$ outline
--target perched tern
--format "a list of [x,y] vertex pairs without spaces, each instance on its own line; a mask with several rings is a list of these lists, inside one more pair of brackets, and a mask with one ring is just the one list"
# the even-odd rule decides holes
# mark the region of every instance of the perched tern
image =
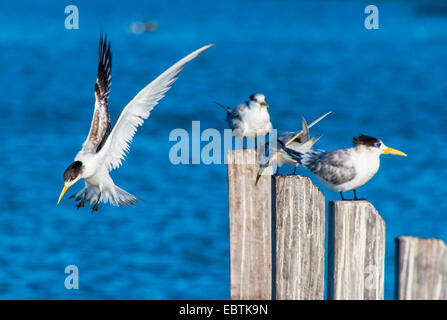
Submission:
[[380,139],[364,135],[353,138],[354,147],[330,151],[318,151],[312,150],[304,154],[288,150],[291,155],[305,167],[312,171],[323,184],[330,189],[340,193],[342,201],[346,199],[343,196],[343,192],[353,190],[354,194],[354,200],[359,200],[356,193],[356,189],[368,182],[378,171],[380,164],[380,155],[384,153],[403,156],[408,156],[400,151],[386,146]]
[[226,120],[232,130],[232,135],[242,140],[244,138],[254,138],[266,136],[268,134],[272,131],[272,125],[270,121],[269,113],[267,109],[269,106],[265,101],[265,96],[261,93],[255,93],[249,96],[249,100],[233,109],[219,104],[217,104],[227,111],[227,116]]
[[[277,164],[277,173],[279,172],[279,168],[284,164],[295,164],[294,174],[299,164],[295,157],[292,156],[288,150],[290,149],[301,154],[307,153],[320,138],[310,138],[309,128],[312,127],[332,112],[328,112],[308,125],[303,116],[302,119],[302,130],[297,132],[284,132],[279,134],[277,140],[276,148],[268,143],[262,144],[258,157],[259,167],[255,183],[256,185],[265,169],[273,166],[273,164]],[[270,152],[266,158],[265,153],[266,149]]]
[[110,127],[110,120],[108,108],[108,99],[111,83],[111,73],[112,57],[110,43],[106,38],[101,36],[99,46],[99,60],[95,90],[96,99],[93,118],[89,134],[73,163],[67,168],[64,174],[64,186],[58,200],[58,205],[68,188],[81,179],[84,179],[85,187],[74,195],[79,202],[77,207],[83,207],[86,202],[93,204],[92,211],[98,211],[98,202],[110,203],[115,206],[126,205],[134,205],[139,199],[115,185],[108,172],[119,167],[130,149],[130,144],[137,129],[150,115],[151,110],[155,107],[176,80],[176,76],[187,63],[212,46],[207,45],[191,53],[173,65],[140,91],[127,105],[121,113],[113,128]]

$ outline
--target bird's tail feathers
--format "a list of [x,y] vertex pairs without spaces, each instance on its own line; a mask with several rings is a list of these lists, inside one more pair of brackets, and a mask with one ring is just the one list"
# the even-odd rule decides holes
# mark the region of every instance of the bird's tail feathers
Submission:
[[311,142],[311,148],[309,149],[312,149],[313,145],[317,144],[315,143],[318,142],[323,135],[319,135],[321,136],[311,138],[310,140]]
[[224,109],[227,113],[231,113],[232,111],[233,110],[229,107],[223,105],[215,101],[214,101],[217,105]]
[[323,115],[308,125],[303,116],[302,119],[302,130],[297,133],[293,136],[286,142],[286,146],[287,146],[299,137],[303,137],[302,141],[307,141],[309,138],[309,129],[319,122],[320,121],[327,116],[333,112],[327,112],[327,113]]
[[331,111],[328,112],[317,119],[307,126],[310,128],[316,124],[320,121],[327,116],[333,112]]
[[117,206],[122,206],[135,205],[140,199],[131,194],[115,185],[114,188],[113,192],[105,193],[102,200],[105,202],[109,201],[112,205]]
[[[83,206],[85,202],[92,205],[98,202],[105,203],[109,202],[114,206],[122,206],[135,205],[140,199],[136,197],[115,185],[114,186],[101,191],[98,187],[86,184],[86,186],[76,193],[68,198],[75,198],[75,201],[79,202],[78,207]],[[98,200],[99,196],[100,197],[99,202]]]
[[309,128],[307,123],[304,117],[302,117],[302,129],[303,137],[302,141],[308,141],[310,138]]

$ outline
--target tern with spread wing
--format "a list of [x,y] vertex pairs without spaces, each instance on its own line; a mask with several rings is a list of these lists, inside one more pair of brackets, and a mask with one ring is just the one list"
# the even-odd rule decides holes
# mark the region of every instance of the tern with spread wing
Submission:
[[[309,126],[303,116],[302,118],[302,130],[297,132],[284,132],[279,134],[275,145],[273,145],[266,143],[261,146],[258,158],[259,167],[255,183],[257,184],[261,175],[262,175],[268,167],[272,169],[274,164],[278,165],[276,173],[277,175],[281,166],[285,164],[295,164],[294,175],[299,164],[299,162],[291,154],[290,150],[304,154],[311,150],[313,146],[320,138],[310,138],[309,128],[312,127],[332,112],[328,112],[313,122]],[[264,155],[268,149],[268,156]]]
[[180,72],[187,63],[212,46],[207,45],[191,53],[173,65],[139,92],[126,106],[113,127],[111,129],[108,107],[108,99],[111,83],[111,78],[112,57],[110,43],[105,37],[101,36],[99,47],[99,60],[95,90],[96,99],[93,118],[89,134],[81,149],[70,166],[66,170],[64,174],[64,186],[58,200],[58,204],[68,189],[80,179],[84,179],[85,187],[74,195],[79,202],[76,207],[83,207],[85,203],[93,204],[92,211],[98,211],[98,202],[109,203],[115,206],[133,205],[137,202],[138,198],[115,185],[108,172],[119,167],[129,151],[131,142],[137,130],[150,115],[151,111],[164,96],[176,79],[176,75]]
[[364,135],[352,138],[354,146],[350,148],[331,151],[320,151],[312,150],[304,154],[297,152],[288,150],[290,155],[293,157],[305,167],[314,173],[320,181],[327,187],[332,190],[340,193],[342,201],[346,199],[343,196],[343,192],[353,190],[354,194],[354,200],[359,200],[357,197],[356,189],[368,182],[377,172],[380,166],[380,155],[386,153],[395,155],[406,156],[406,154],[398,150],[386,146],[380,139]]

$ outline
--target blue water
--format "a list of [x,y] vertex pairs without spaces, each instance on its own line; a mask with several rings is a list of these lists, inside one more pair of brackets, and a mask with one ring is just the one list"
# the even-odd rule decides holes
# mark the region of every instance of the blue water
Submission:
[[[252,92],[259,91],[266,95],[273,124],[280,131],[297,129],[302,114],[310,121],[328,111],[334,112],[312,132],[324,135],[318,147],[328,149],[351,146],[351,137],[362,133],[379,137],[388,145],[406,152],[408,157],[382,156],[382,167],[373,180],[359,190],[359,195],[371,201],[386,221],[386,299],[394,299],[394,238],[403,235],[447,239],[447,147],[447,17],[440,15],[420,15],[414,10],[411,2],[379,2],[380,30],[366,30],[363,26],[365,1],[331,1],[185,1],[131,1],[116,3],[108,1],[76,1],[80,15],[79,31],[64,29],[65,5],[47,1],[0,2],[0,109],[1,166],[0,237],[0,298],[40,299],[123,298],[160,299],[229,299],[229,258],[226,165],[172,165],[169,161],[169,132],[177,127],[191,131],[191,120],[200,120],[202,128],[225,129],[224,114],[212,101],[234,105],[245,100]],[[63,175],[88,133],[94,102],[93,87],[96,75],[97,45],[101,27],[110,35],[113,53],[113,81],[110,103],[112,118],[116,119],[124,106],[141,88],[180,57],[207,43],[215,43],[214,47],[187,66],[176,83],[135,137],[130,154],[123,166],[111,174],[117,185],[145,200],[133,208],[116,208],[102,204],[98,213],[92,214],[88,208],[77,210],[67,196],[58,207],[56,201],[63,185]],[[131,22],[157,20],[158,32],[136,35],[128,32]],[[73,264],[79,267],[79,290],[66,290],[64,268]],[[317,183],[329,200],[340,197]],[[287,173],[294,168],[284,167],[282,172]],[[299,174],[309,175],[303,168]]]

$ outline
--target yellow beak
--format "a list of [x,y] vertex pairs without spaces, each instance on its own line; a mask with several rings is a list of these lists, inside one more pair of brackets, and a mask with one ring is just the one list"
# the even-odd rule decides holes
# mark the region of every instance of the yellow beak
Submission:
[[60,195],[58,200],[57,205],[59,204],[62,198],[68,189],[69,189],[70,185],[64,185],[64,187]]
[[264,106],[268,108],[270,106],[265,102],[264,101],[259,104],[262,106]]
[[388,147],[382,151],[385,153],[390,154],[403,156],[407,156],[408,155],[398,150]]

